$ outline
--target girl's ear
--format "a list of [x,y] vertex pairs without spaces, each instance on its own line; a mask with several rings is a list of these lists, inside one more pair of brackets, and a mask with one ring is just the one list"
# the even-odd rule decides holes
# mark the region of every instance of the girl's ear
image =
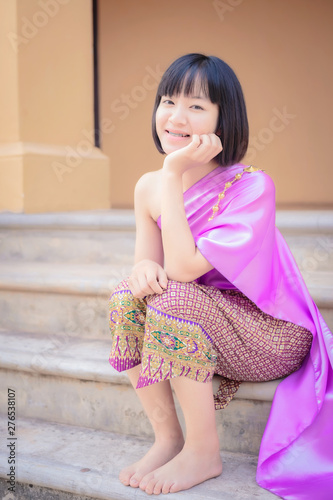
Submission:
[[219,127],[215,133],[218,137],[219,136],[221,135],[221,127]]

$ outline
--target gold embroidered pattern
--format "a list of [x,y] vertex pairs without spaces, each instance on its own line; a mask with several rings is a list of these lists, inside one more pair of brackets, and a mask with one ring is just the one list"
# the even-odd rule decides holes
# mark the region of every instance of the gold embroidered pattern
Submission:
[[243,172],[236,174],[234,179],[231,181],[225,183],[224,189],[220,194],[219,192],[217,203],[213,206],[212,210],[213,212],[211,216],[208,220],[208,222],[212,220],[219,209],[219,204],[221,200],[225,197],[225,193],[228,188],[231,187],[234,182],[240,179],[244,173],[245,172],[250,173],[262,170],[258,168],[251,165],[250,166],[243,169]]

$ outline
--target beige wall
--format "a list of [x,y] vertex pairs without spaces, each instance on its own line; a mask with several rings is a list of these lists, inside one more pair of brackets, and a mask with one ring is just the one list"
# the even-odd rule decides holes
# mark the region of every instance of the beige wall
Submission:
[[93,55],[92,0],[0,0],[0,64],[1,68],[0,91],[0,209],[21,212],[39,212],[110,208],[110,186],[108,158],[94,145],[93,72]]
[[246,160],[266,170],[274,179],[277,189],[278,206],[314,207],[333,206],[331,157],[332,119],[333,114],[332,97],[333,65],[331,52],[333,45],[333,2],[329,0],[236,0],[214,1],[198,0],[161,2],[156,0],[99,0],[100,86],[101,118],[105,123],[102,147],[103,152],[110,157],[111,171],[111,204],[116,207],[132,206],[133,189],[136,181],[145,171],[159,169],[162,164],[162,156],[156,152],[150,133],[150,117],[159,75],[175,58],[189,52],[201,52],[219,56],[231,65],[236,72],[243,86],[249,113],[251,144]]

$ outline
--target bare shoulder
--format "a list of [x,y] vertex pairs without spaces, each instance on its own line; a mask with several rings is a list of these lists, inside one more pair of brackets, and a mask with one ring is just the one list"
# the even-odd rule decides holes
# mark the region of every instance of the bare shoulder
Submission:
[[156,171],[148,172],[143,175],[137,182],[135,189],[135,203],[136,209],[141,210],[148,212],[151,217],[156,221],[160,214],[161,209],[160,205],[160,201],[162,172],[160,169]]
[[143,192],[145,194],[151,190],[153,190],[156,185],[157,182],[160,182],[161,176],[161,170],[156,170],[158,171],[154,171],[148,172],[142,175],[137,182],[135,189],[139,193]]

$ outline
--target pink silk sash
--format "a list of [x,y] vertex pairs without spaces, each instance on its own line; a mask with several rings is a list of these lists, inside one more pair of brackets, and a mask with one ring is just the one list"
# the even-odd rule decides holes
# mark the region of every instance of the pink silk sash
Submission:
[[313,341],[311,350],[301,368],[281,382],[276,391],[267,425],[263,436],[258,460],[257,481],[259,485],[288,500],[332,500],[333,493],[333,337],[312,299],[288,246],[275,225],[275,188],[272,179],[262,171],[245,174],[227,189],[214,219],[208,222],[219,193],[223,191],[225,183],[234,179],[235,174],[243,171],[245,165],[237,164],[229,168],[218,167],[199,181],[184,193],[184,203],[189,224],[198,248],[215,269],[201,278],[201,282],[223,288],[236,287],[255,303],[263,311],[273,316],[305,327],[313,333]]

